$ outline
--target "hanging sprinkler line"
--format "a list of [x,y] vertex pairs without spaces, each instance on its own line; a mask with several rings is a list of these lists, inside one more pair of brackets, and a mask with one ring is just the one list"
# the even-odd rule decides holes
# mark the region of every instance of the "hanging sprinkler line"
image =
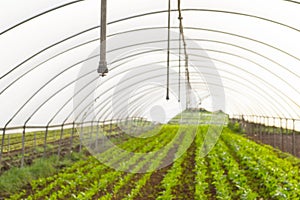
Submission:
[[167,85],[166,100],[169,100],[169,76],[170,60],[170,26],[171,10],[171,0],[169,0],[168,3],[168,40],[167,55]]
[[[178,102],[180,102],[181,98],[181,82],[180,84],[181,78],[181,33],[179,30],[179,63],[178,67],[179,65],[178,82]],[[179,18],[178,18],[179,20],[181,19]],[[180,28],[179,29],[180,31]]]
[[99,65],[97,70],[98,72],[102,77],[105,76],[108,71],[106,57],[106,42],[107,30],[106,32],[107,24],[107,0],[101,0],[101,22],[100,41],[100,60]]
[[188,105],[190,104],[190,90],[191,88],[190,79],[188,65],[188,61],[187,44],[186,43],[183,29],[183,25],[182,20],[183,20],[181,10],[181,2],[182,1],[178,0],[178,7],[179,17],[178,17],[180,25],[179,23],[179,26],[180,32],[184,48],[185,62],[185,66],[186,84],[186,109],[188,109]]

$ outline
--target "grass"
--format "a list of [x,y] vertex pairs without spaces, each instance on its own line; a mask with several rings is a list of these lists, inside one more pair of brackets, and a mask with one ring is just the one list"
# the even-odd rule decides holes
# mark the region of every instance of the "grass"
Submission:
[[6,196],[10,194],[15,193],[19,191],[27,185],[33,180],[40,178],[51,176],[56,173],[62,168],[67,166],[71,166],[76,161],[84,159],[84,153],[79,153],[73,152],[73,153],[64,157],[65,158],[58,159],[57,155],[54,155],[48,158],[44,158],[36,159],[32,165],[23,167],[24,168],[18,168],[14,167],[3,173],[0,177],[0,196]]

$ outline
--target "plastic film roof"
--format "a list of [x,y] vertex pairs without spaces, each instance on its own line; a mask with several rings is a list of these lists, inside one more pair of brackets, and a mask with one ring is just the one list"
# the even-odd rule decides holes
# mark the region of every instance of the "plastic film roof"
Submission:
[[[300,5],[298,1],[270,0],[261,1],[255,0],[236,1],[230,0],[180,0],[182,24],[186,48],[180,35],[178,1],[171,0],[170,67],[169,81],[171,93],[169,102],[165,100],[167,75],[168,13],[168,1],[132,0],[107,0],[107,54],[109,73],[104,77],[100,77],[96,71],[99,62],[100,12],[100,0],[89,0],[69,1],[55,0],[39,1],[31,0],[23,1],[11,0],[0,2],[0,108],[1,112],[0,127],[9,126],[62,124],[80,119],[102,120],[132,116],[146,116],[164,107],[165,117],[161,120],[168,120],[186,108],[187,104],[192,108],[203,108],[213,111],[221,110],[229,114],[266,116],[299,119],[300,111],[300,48],[299,44],[300,32]],[[185,52],[188,56],[188,67],[190,75],[190,89],[187,89],[187,77],[185,73]]]

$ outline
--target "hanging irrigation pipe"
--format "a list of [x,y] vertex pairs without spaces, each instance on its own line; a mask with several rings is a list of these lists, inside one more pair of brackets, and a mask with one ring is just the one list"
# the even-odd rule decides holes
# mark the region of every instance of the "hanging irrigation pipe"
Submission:
[[169,83],[170,85],[169,81],[170,65],[170,28],[171,24],[170,26],[171,16],[171,0],[168,0],[168,36],[167,41],[168,39],[167,52],[167,79],[166,96],[166,100],[169,100]]
[[180,102],[181,98],[181,87],[180,89],[181,85],[180,83],[181,81],[181,31],[179,31],[179,46],[178,61],[179,59],[178,64],[178,102]]
[[106,75],[108,72],[106,57],[106,47],[107,29],[107,0],[101,0],[101,17],[100,15],[101,21],[101,25],[100,30],[101,28],[100,35],[100,58],[99,65],[97,71],[102,77]]
[[181,0],[178,0],[178,10],[179,18],[178,16],[179,22],[179,27],[182,40],[184,48],[185,66],[186,84],[186,109],[188,109],[190,102],[190,91],[191,87],[190,82],[189,70],[188,65],[189,65],[188,61],[187,44],[185,38],[183,24],[183,20],[181,6]]

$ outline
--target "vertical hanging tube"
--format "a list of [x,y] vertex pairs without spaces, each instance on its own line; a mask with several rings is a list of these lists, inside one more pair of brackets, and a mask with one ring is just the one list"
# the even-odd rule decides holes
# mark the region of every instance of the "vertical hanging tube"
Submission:
[[[179,63],[178,68],[179,66],[178,72],[179,70],[178,77],[178,102],[180,102],[181,94],[181,82],[180,84],[181,80],[181,31],[179,26]],[[181,20],[181,16],[177,19]]]
[[188,60],[187,45],[185,40],[183,27],[181,9],[181,2],[182,1],[178,0],[178,5],[179,19],[180,23],[179,26],[181,35],[184,48],[185,62],[185,66],[186,84],[186,109],[190,108],[189,107],[190,101],[190,95],[191,89],[189,73],[188,64]]
[[106,33],[107,23],[107,0],[101,0],[101,23],[100,48],[100,62],[98,68],[98,72],[102,77],[105,76],[106,72],[107,74],[108,72],[106,57],[106,39],[107,31]]
[[167,87],[166,96],[166,100],[169,100],[169,76],[170,60],[170,26],[171,10],[171,0],[169,0],[168,3],[168,40],[167,55]]

